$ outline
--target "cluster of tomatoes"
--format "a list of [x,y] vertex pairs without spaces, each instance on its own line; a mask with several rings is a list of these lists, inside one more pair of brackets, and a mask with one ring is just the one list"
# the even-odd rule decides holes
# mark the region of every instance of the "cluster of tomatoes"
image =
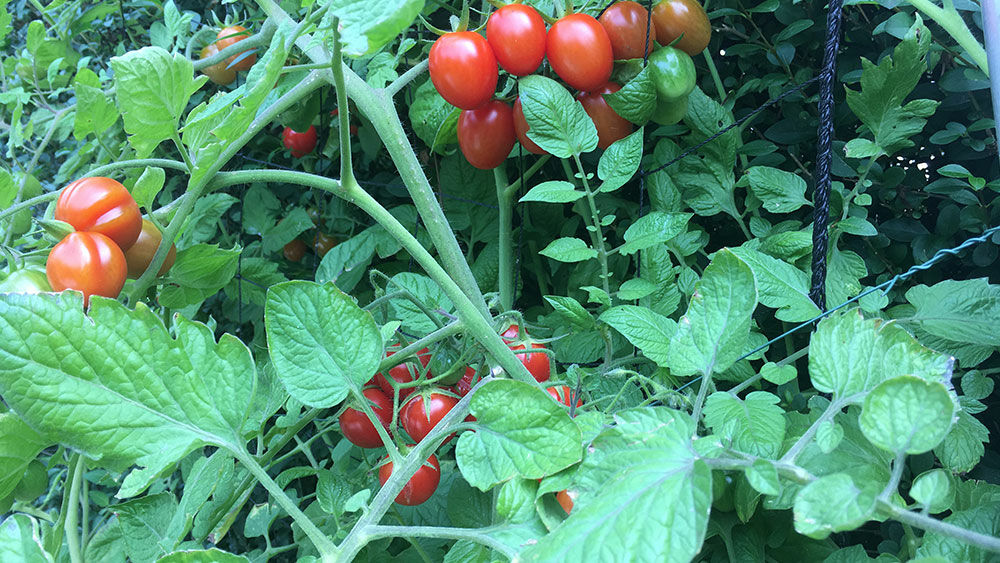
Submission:
[[[249,70],[256,61],[257,57],[255,53],[245,51],[229,57],[225,60],[200,70],[214,83],[220,85],[228,85],[236,79],[237,72]],[[249,37],[249,32],[244,26],[234,25],[223,28],[218,32],[216,41],[204,47],[199,56],[203,59],[213,56],[225,48]]]
[[[462,377],[450,387],[421,383],[434,378],[429,369],[431,354],[427,348],[417,351],[416,362],[400,364],[388,370],[386,374],[379,373],[367,382],[362,392],[382,426],[392,436],[393,400],[397,393],[401,406],[398,419],[405,433],[415,442],[423,440],[476,384],[476,369],[465,367]],[[414,474],[395,499],[397,503],[411,506],[423,503],[434,494],[440,479],[440,465],[436,456],[432,454],[424,465]],[[339,418],[340,431],[348,441],[362,448],[380,448],[383,443],[378,431],[366,414],[356,405],[343,410]],[[546,352],[516,354],[537,381],[544,382],[550,378],[550,363]],[[545,349],[544,345],[536,342],[518,343],[519,331],[515,324],[501,334],[510,344],[513,351],[528,350],[527,343],[533,349]],[[547,388],[555,400],[569,406],[572,392],[567,385]],[[392,474],[393,463],[385,457],[378,473],[380,483],[384,484]],[[396,350],[388,350],[386,356],[391,356]],[[442,443],[449,443],[452,434]],[[476,420],[469,414],[467,421]],[[577,408],[583,403],[577,398]]]
[[[486,38],[472,31],[448,32],[436,40],[429,54],[429,75],[437,91],[446,101],[461,109],[457,131],[460,150],[471,165],[483,169],[492,169],[501,164],[510,153],[516,140],[529,152],[542,155],[546,152],[527,136],[528,127],[518,98],[511,104],[494,98],[499,74],[498,66],[513,76],[525,76],[536,72],[546,57],[557,76],[579,92],[576,96],[596,126],[599,138],[598,147],[603,149],[632,132],[633,124],[616,113],[606,102],[604,95],[618,91],[622,85],[610,81],[615,61],[640,58],[648,55],[657,89],[658,105],[652,119],[661,124],[677,123],[686,111],[686,98],[695,85],[694,65],[691,56],[708,46],[710,27],[706,13],[696,0],[663,0],[654,6],[651,14],[636,1],[623,1],[614,3],[598,19],[583,13],[568,14],[554,22],[546,32],[545,20],[533,7],[522,4],[505,5],[490,15],[486,25]],[[653,51],[653,37],[665,47]]]
[[[137,203],[125,187],[114,179],[103,177],[87,177],[75,181],[64,188],[56,203],[54,218],[75,228],[51,249],[46,264],[46,276],[54,292],[69,289],[81,291],[84,295],[84,305],[88,304],[91,294],[117,298],[127,277],[139,277],[148,267],[162,239],[161,233],[151,221],[142,218]],[[176,248],[172,246],[158,274],[163,275],[172,265],[176,256]]]

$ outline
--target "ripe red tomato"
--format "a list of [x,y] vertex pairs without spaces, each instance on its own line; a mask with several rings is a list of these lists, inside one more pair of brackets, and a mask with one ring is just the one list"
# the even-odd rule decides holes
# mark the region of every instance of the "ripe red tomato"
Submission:
[[[238,25],[223,28],[217,35],[216,47],[220,51],[231,45],[248,38],[249,34],[246,28]],[[248,51],[244,51],[228,58],[225,62],[224,66],[236,71],[249,70],[256,61],[257,57],[255,53],[251,53],[234,64],[234,61]]]
[[657,32],[651,24],[647,42],[647,22],[649,18],[649,12],[643,6],[636,2],[629,0],[615,3],[602,14],[599,20],[607,33],[612,45],[615,60],[641,58],[650,52]]
[[[440,468],[436,455],[431,455],[428,459],[414,474],[396,497],[395,502],[402,505],[415,506],[427,501],[435,492],[440,480]],[[390,461],[383,464],[379,469],[379,484],[384,485],[391,475],[394,464]]]
[[64,188],[57,201],[54,218],[72,225],[78,231],[86,231],[100,233],[110,238],[123,250],[128,249],[138,238],[142,228],[142,221],[138,205],[125,187],[114,179],[103,177],[90,177],[76,180]]
[[291,262],[298,262],[302,260],[307,250],[306,244],[300,239],[297,238],[283,246],[283,254],[286,259]]
[[[157,249],[162,240],[162,234],[151,221],[143,219],[140,234],[135,243],[124,252],[127,264],[127,274],[129,278],[137,279],[148,268]],[[165,274],[175,262],[177,250],[175,245],[171,243],[171,247],[157,275],[161,276]]]
[[[222,61],[213,65],[201,69],[202,73],[209,77],[212,82],[219,85],[227,85],[231,83],[236,79],[237,71],[232,68],[226,68],[227,62]],[[219,50],[217,46],[213,43],[206,46],[200,51],[200,58],[205,59],[217,54]]]
[[497,62],[492,49],[486,39],[474,32],[464,31],[445,34],[437,39],[430,50],[429,59],[429,71],[432,82],[439,94],[451,104],[462,109],[474,109],[489,101],[493,96],[498,80]]
[[[400,420],[403,427],[410,436],[418,442],[428,435],[431,431],[455,406],[458,402],[457,398],[437,392],[432,392],[426,395],[418,395],[410,398],[402,408],[400,414]],[[445,443],[452,438],[449,436]]]
[[315,127],[311,125],[305,132],[297,132],[289,127],[284,128],[282,136],[284,146],[291,150],[293,157],[300,158],[310,153],[315,149],[317,142],[317,133]]
[[601,24],[592,16],[577,13],[565,16],[552,25],[547,34],[546,51],[550,64],[558,76],[573,88],[584,91],[588,91],[598,88],[607,82],[612,72],[614,56],[610,39]]
[[471,390],[475,383],[476,370],[470,367],[466,367],[464,374],[460,380],[453,386],[453,390],[461,397],[465,397]]
[[576,96],[596,126],[598,134],[598,148],[605,149],[613,143],[629,135],[633,129],[633,124],[620,116],[608,105],[603,95],[615,92],[621,89],[621,85],[610,82],[592,92],[581,92]]
[[567,489],[556,493],[556,500],[565,511],[569,515],[574,505],[574,500],[575,494],[571,496]]
[[[526,354],[516,354],[516,356],[539,383],[549,380],[551,373],[551,368],[547,353],[528,353]],[[505,339],[509,341],[518,338],[520,328],[515,325],[511,325],[500,335]],[[511,345],[511,350],[517,351],[527,349],[524,344]],[[545,345],[535,342],[531,342],[532,349],[546,349]],[[527,336],[526,330],[524,335]]]
[[486,27],[487,40],[500,66],[514,76],[523,76],[531,74],[537,70],[545,55],[546,39],[545,22],[535,8],[522,4],[507,4],[489,16]]
[[52,248],[46,264],[46,276],[53,290],[58,292],[67,289],[80,290],[84,295],[84,306],[88,305],[90,295],[98,295],[115,298],[120,292],[126,279],[127,267],[124,254],[114,241],[101,233],[93,232],[74,232],[69,234]]
[[338,242],[336,238],[323,232],[317,232],[314,239],[313,250],[322,259]]
[[458,121],[457,130],[459,146],[467,161],[475,167],[482,169],[492,169],[502,164],[512,150],[516,139],[512,107],[499,100],[493,100],[474,110],[462,110]]
[[525,119],[520,99],[519,98],[514,101],[513,112],[514,129],[517,140],[521,143],[525,150],[534,154],[547,154],[547,152],[530,139],[526,134],[530,128]]
[[[408,383],[415,380],[418,375],[409,360],[388,370],[389,377],[394,380],[397,384]],[[394,390],[392,385],[381,372],[374,377],[374,382],[378,385],[387,396],[391,398],[394,396]],[[417,352],[417,357],[423,368],[426,368],[430,360],[430,353],[428,349],[424,348]],[[400,388],[400,401],[404,401],[411,394],[416,391],[416,387]],[[393,355],[396,351],[391,349],[386,351],[386,357]]]
[[[345,438],[355,445],[364,448],[374,448],[384,446],[377,430],[363,410],[348,407],[339,417],[340,429]],[[376,416],[384,428],[388,429],[392,419],[393,407],[391,399],[378,389],[371,388],[363,390],[363,394],[370,403]]]
[[[571,399],[573,391],[570,387],[564,385],[560,386],[549,387],[545,389],[556,401],[569,407],[571,403]],[[576,407],[582,407],[583,403],[580,397],[576,397]]]
[[656,38],[659,43],[666,46],[681,36],[681,39],[673,45],[692,56],[703,51],[708,45],[711,35],[711,26],[708,18],[702,6],[695,0],[662,0],[653,7],[651,15],[653,24],[656,30]]

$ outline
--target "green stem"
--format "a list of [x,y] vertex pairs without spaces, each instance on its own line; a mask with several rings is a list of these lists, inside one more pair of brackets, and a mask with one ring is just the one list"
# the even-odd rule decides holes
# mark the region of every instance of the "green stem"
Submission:
[[342,53],[338,30],[339,18],[334,18],[332,25],[333,56],[330,61],[330,68],[334,78],[334,83],[337,100],[340,141],[340,173],[341,181],[353,183],[355,179],[352,162],[352,156],[350,138],[350,123],[349,108],[344,80]]
[[392,98],[403,88],[423,73],[428,70],[429,66],[428,60],[424,59],[416,65],[410,68],[391,83],[384,88],[384,92],[387,97]]
[[926,531],[953,538],[980,549],[1000,554],[1000,538],[979,533],[921,514],[905,509],[883,500],[878,500],[879,509],[901,523],[920,528]]
[[491,528],[466,528],[419,526],[396,526],[377,525],[369,527],[365,535],[369,541],[387,537],[407,537],[440,538],[456,540],[465,540],[475,542],[495,550],[512,559],[517,555],[516,551],[489,535]]
[[71,563],[82,563],[83,559],[81,550],[78,512],[80,505],[80,489],[85,462],[81,454],[75,454],[73,464],[70,489],[67,494],[70,500],[67,506],[67,513],[64,525],[65,535]]
[[867,174],[870,172],[878,156],[877,154],[871,156],[867,164],[859,176],[854,186],[847,196],[844,201],[841,220],[847,219],[850,209],[850,204],[864,186]]
[[[578,155],[574,155],[574,161],[578,169],[589,207],[590,213],[590,224],[593,243],[598,255],[597,257],[601,268],[601,274],[603,289],[607,295],[611,295],[610,288],[608,262],[608,253],[605,244],[599,212],[596,206],[595,199],[581,161]],[[610,362],[610,358],[606,358],[605,363]],[[586,214],[583,219],[587,219]]]
[[193,61],[194,70],[197,71],[225,60],[232,56],[246,51],[250,48],[265,46],[269,44],[276,27],[266,20],[259,33],[245,38],[230,45],[211,56]]
[[855,395],[847,398],[835,398],[821,415],[789,449],[786,453],[780,460],[783,463],[795,463],[798,456],[812,440],[818,430],[826,421],[831,420],[846,406],[856,399],[859,395]]
[[524,171],[523,175],[514,182],[510,184],[507,188],[508,195],[513,199],[516,195],[518,191],[522,188],[522,184],[528,180],[542,168],[548,161],[551,157],[551,155],[546,154],[539,157],[528,169]]
[[703,53],[712,78],[720,98],[720,103],[724,103],[726,100],[726,92],[721,80],[720,76],[711,53],[707,47],[703,52]]
[[494,169],[494,175],[499,211],[499,234],[498,281],[501,309],[505,311],[512,309],[514,300],[514,270],[512,244],[513,234],[512,222],[513,208],[513,200],[511,192],[507,190],[508,179],[503,165]]
[[989,75],[987,54],[981,43],[973,35],[961,16],[950,4],[944,8],[938,6],[929,0],[909,0],[910,4],[932,19],[953,37],[959,45],[968,52],[971,58],[984,74]]
[[692,413],[692,417],[695,423],[695,429],[697,427],[707,395],[707,391],[711,385],[712,379],[712,366],[703,373],[701,384],[694,405]]

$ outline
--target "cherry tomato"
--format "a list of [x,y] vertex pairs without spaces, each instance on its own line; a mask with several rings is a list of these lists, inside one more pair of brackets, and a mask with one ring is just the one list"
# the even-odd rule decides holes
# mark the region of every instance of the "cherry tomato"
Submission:
[[127,267],[124,254],[114,241],[101,233],[93,232],[74,232],[69,234],[52,248],[46,264],[46,274],[49,282],[54,291],[69,289],[80,290],[84,295],[84,306],[88,305],[90,295],[100,295],[114,298],[118,296],[126,279]]
[[[219,85],[227,85],[235,81],[237,72],[234,68],[226,68],[227,62],[222,61],[201,69],[202,73],[209,77],[212,82]],[[200,51],[200,58],[205,59],[215,55],[219,50],[217,46],[213,43],[206,46]]]
[[[397,385],[414,381],[418,375],[410,363],[410,360],[388,369],[388,376],[395,381]],[[374,378],[374,382],[379,386],[386,395],[390,398],[394,396],[394,390],[392,385],[383,374],[379,373]],[[417,352],[417,357],[423,368],[426,368],[430,360],[430,353],[428,349],[424,348]],[[400,388],[400,401],[404,401],[409,395],[416,391],[416,387]],[[396,350],[386,350],[386,357],[393,355]]]
[[44,272],[34,269],[24,268],[13,272],[0,282],[0,293],[21,293],[32,294],[53,291]]
[[565,511],[569,515],[574,505],[574,495],[571,496],[567,489],[556,493],[556,500]]
[[[413,506],[421,504],[429,499],[436,490],[440,480],[440,468],[436,455],[431,455],[428,459],[414,474],[396,497],[395,502],[402,505]],[[393,466],[392,461],[388,461],[379,468],[379,481],[383,486],[392,474]]]
[[707,48],[711,35],[711,26],[708,18],[702,6],[695,0],[662,0],[653,7],[651,15],[653,24],[656,30],[656,37],[658,42],[663,45],[669,45],[680,36],[682,38],[673,45],[692,56]]
[[284,146],[291,150],[293,157],[300,158],[310,153],[315,149],[317,142],[317,133],[315,127],[311,125],[305,132],[299,132],[295,131],[289,127],[284,128],[282,136]]
[[461,397],[465,397],[471,390],[475,383],[476,370],[470,367],[466,367],[462,378],[453,386],[453,390]]
[[429,71],[432,82],[439,94],[451,104],[462,109],[474,109],[488,102],[493,96],[498,80],[497,62],[492,49],[486,39],[474,32],[464,31],[445,34],[437,39],[430,50],[429,59]]
[[539,146],[527,136],[527,132],[530,128],[525,119],[520,99],[519,98],[514,101],[513,112],[514,129],[517,140],[521,143],[525,150],[534,154],[547,154],[547,152]]
[[601,149],[605,149],[613,143],[629,135],[633,129],[632,123],[618,115],[608,104],[602,95],[616,92],[622,87],[614,82],[610,82],[591,92],[581,92],[576,96],[596,126],[599,138],[597,146]]
[[696,85],[696,71],[693,61],[690,56],[683,51],[674,47],[661,47],[652,53],[648,58],[648,62],[657,91],[657,97],[660,102],[672,101],[687,97]]
[[78,231],[86,231],[100,233],[110,238],[123,250],[128,249],[138,238],[142,228],[141,216],[138,205],[125,187],[113,179],[102,177],[90,177],[76,180],[64,188],[57,201],[54,218],[72,225]]
[[283,246],[283,251],[284,257],[291,262],[297,262],[301,261],[305,254],[307,249],[306,243],[297,238]]
[[336,238],[323,232],[317,232],[314,239],[313,250],[322,259],[338,242]]
[[[569,407],[571,403],[571,399],[573,391],[570,387],[564,385],[560,386],[549,387],[545,389],[556,401]],[[576,397],[576,407],[581,407],[583,403],[580,397]]]
[[[543,353],[516,354],[516,356],[538,382],[543,382],[548,380],[551,374],[551,368],[547,354]],[[515,325],[511,325],[500,335],[509,341],[518,338],[519,332],[519,328]],[[511,351],[526,350],[525,344],[517,344],[511,347]],[[532,349],[546,349],[545,345],[535,342],[531,342]],[[524,335],[527,336],[526,330]]]
[[[432,392],[426,395],[418,395],[410,398],[401,410],[400,419],[402,426],[411,437],[418,442],[428,435],[431,431],[455,406],[458,402],[457,398],[437,392]],[[452,438],[449,436],[445,443]]]
[[647,42],[647,24],[649,13],[646,8],[636,2],[629,0],[615,3],[604,12],[599,19],[611,41],[614,59],[619,60],[640,58],[651,52],[656,33],[655,27],[650,25],[649,33]]
[[546,51],[550,64],[558,76],[573,88],[583,91],[588,91],[598,88],[607,82],[611,74],[614,59],[612,47],[609,37],[599,22],[591,16],[577,13],[565,16],[552,25],[547,34]]
[[[125,253],[127,265],[128,277],[135,279],[141,276],[149,266],[156,251],[162,240],[162,234],[151,221],[143,219],[140,234],[136,241]],[[177,250],[175,245],[171,243],[171,247],[157,275],[161,276],[165,274],[175,262]]]
[[467,161],[475,167],[482,169],[492,169],[502,164],[513,148],[516,139],[512,107],[501,101],[493,100],[476,109],[462,111],[458,120],[457,131],[459,146]]
[[523,76],[531,74],[537,70],[545,56],[546,40],[545,22],[535,8],[522,4],[508,4],[495,11],[488,19],[486,27],[487,40],[500,66],[509,73],[515,76]]
[[[377,430],[363,410],[348,407],[339,417],[340,429],[345,438],[355,445],[364,448],[375,448],[384,446]],[[385,395],[381,390],[372,388],[362,390],[364,397],[369,401],[376,416],[384,428],[388,429],[391,422],[393,409],[392,400]]]
[[[216,47],[220,51],[231,45],[248,38],[249,34],[244,26],[235,25],[221,29],[217,36]],[[225,62],[224,66],[236,71],[241,71],[249,70],[256,61],[257,57],[255,53],[249,54],[234,64],[234,61],[248,51],[244,51],[228,58]]]

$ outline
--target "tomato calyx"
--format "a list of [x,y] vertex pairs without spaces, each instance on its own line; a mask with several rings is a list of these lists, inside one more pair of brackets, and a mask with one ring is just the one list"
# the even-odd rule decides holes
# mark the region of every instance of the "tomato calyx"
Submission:
[[[414,366],[413,357],[408,357],[402,362],[387,370],[388,377],[382,373],[378,373],[372,378],[371,382],[379,386],[385,394],[391,398],[395,396],[395,389],[399,387],[399,400],[403,402],[418,389],[416,385],[403,387],[401,385],[417,381],[422,372],[426,371],[426,378],[431,378],[431,373],[427,367],[430,361],[430,352],[426,347],[417,352],[416,357],[420,364],[419,370]],[[393,356],[399,349],[399,345],[395,345],[386,350],[385,357]]]
[[[400,421],[401,425],[410,437],[419,442],[423,440],[458,403],[459,399],[444,389],[436,388],[429,391],[424,391],[409,398],[400,411]],[[450,441],[455,434],[451,434],[443,443]]]

